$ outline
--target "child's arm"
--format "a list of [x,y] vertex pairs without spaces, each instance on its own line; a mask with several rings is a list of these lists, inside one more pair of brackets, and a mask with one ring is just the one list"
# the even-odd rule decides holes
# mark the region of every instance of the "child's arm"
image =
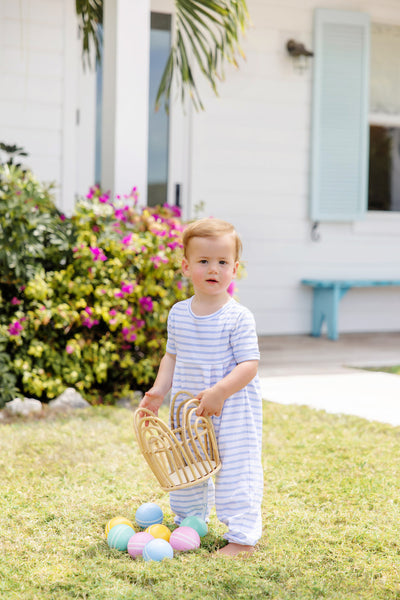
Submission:
[[195,414],[199,416],[220,416],[225,400],[233,394],[239,391],[247,385],[256,376],[258,368],[258,360],[249,360],[240,363],[226,376],[213,386],[199,393],[197,397],[201,402]]
[[151,389],[147,391],[139,405],[139,408],[146,408],[157,414],[166,394],[171,388],[176,359],[176,355],[166,352],[161,361],[156,379]]

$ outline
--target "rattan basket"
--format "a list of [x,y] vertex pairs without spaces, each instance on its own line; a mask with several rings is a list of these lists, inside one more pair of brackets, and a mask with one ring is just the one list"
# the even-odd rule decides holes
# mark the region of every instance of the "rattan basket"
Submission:
[[[141,451],[163,490],[168,491],[191,487],[204,481],[217,472],[221,466],[213,425],[209,418],[196,416],[195,412],[200,403],[189,392],[181,391],[173,397],[170,410],[170,428],[150,410],[142,408],[137,409],[134,416],[134,428],[138,444]],[[177,402],[178,396],[186,396],[185,400]]]

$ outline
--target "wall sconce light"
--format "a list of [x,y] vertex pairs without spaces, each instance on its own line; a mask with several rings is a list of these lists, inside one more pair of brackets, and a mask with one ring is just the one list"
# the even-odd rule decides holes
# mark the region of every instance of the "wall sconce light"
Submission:
[[309,59],[314,56],[314,53],[306,48],[305,45],[300,42],[298,42],[293,39],[289,39],[286,44],[286,48],[288,53],[293,59],[293,65],[296,70],[302,72],[308,67]]

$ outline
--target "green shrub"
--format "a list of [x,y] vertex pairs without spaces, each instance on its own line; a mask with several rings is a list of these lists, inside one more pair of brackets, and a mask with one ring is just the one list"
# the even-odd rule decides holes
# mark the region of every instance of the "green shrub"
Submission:
[[76,387],[91,403],[113,403],[117,398],[134,389],[146,389],[154,377],[161,357],[165,349],[167,316],[172,304],[187,296],[187,287],[180,274],[182,224],[176,209],[168,206],[142,209],[138,208],[136,191],[114,202],[96,186],[91,189],[87,197],[79,202],[70,223],[63,222],[69,231],[75,230],[76,243],[62,268],[51,270],[45,262],[38,268],[21,293],[21,304],[17,304],[11,320],[2,329],[3,334],[8,336],[13,367],[19,387],[24,394],[47,400],[59,394],[68,386]]
[[72,260],[72,248],[75,238],[73,223],[64,216],[55,206],[51,187],[40,183],[30,171],[25,171],[16,165],[0,165],[0,280],[1,288],[6,300],[16,296],[20,288],[42,268],[47,271],[56,269]]
[[[13,344],[9,342],[11,332],[17,333],[20,327],[16,314],[24,304],[24,288],[37,271],[60,269],[60,265],[67,265],[73,258],[72,248],[76,239],[73,222],[65,218],[55,206],[50,186],[46,186],[39,182],[31,172],[14,164],[12,155],[8,162],[0,165],[0,407],[13,398],[17,392],[16,383],[17,379],[13,363],[15,355]],[[10,150],[21,155],[27,155],[15,146],[11,147],[0,144],[2,150]]]
[[0,333],[0,409],[4,406],[6,402],[13,400],[17,396],[16,377],[13,371],[11,360],[7,351],[8,339],[6,335]]

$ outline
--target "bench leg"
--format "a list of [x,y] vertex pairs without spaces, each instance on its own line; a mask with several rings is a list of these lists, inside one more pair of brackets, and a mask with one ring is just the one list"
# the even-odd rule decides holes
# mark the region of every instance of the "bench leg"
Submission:
[[320,338],[322,325],[326,319],[329,340],[338,340],[338,306],[342,294],[339,288],[334,287],[332,288],[314,288],[313,295],[313,308],[312,331],[312,336]]

